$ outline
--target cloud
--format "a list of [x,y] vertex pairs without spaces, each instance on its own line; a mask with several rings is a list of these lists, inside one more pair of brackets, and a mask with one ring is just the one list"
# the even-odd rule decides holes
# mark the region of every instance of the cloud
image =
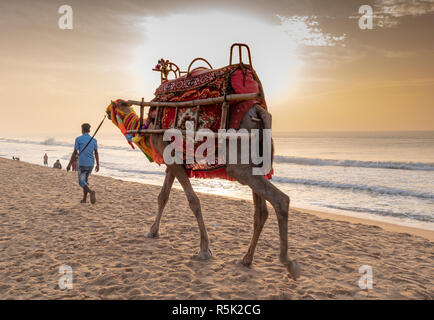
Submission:
[[324,33],[319,26],[319,22],[317,21],[315,16],[294,16],[288,17],[277,15],[280,20],[282,29],[295,43],[310,46],[334,46],[341,43],[345,40],[346,36],[345,34],[339,35],[334,35],[330,33]]
[[400,18],[411,16],[412,17],[425,15],[434,13],[434,0],[377,0],[374,5],[374,20],[377,26],[385,28],[392,28],[398,26],[400,22]]
[[434,0],[377,0],[377,8],[381,9],[383,13],[397,18],[405,16],[417,16],[427,14],[434,13]]

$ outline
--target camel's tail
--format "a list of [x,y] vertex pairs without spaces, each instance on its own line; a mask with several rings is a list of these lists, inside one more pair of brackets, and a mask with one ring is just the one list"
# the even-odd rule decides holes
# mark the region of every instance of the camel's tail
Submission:
[[[255,104],[254,106],[257,113],[261,119],[262,120],[261,125],[261,129],[272,129],[272,115],[265,109],[260,105],[259,104]],[[273,165],[274,155],[274,143],[272,139],[271,141],[271,166]],[[262,141],[261,141],[260,145],[262,146]],[[262,135],[261,134],[261,138],[262,140]],[[261,153],[262,155],[262,151],[261,149]]]

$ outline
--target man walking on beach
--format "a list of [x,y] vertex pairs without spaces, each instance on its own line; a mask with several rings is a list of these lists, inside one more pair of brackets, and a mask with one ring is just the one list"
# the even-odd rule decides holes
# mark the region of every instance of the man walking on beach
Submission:
[[48,166],[48,156],[45,152],[44,158],[43,156],[44,165],[47,166]]
[[83,198],[81,203],[86,203],[87,199],[87,194],[90,194],[90,200],[93,205],[96,201],[95,191],[94,191],[89,188],[88,178],[92,171],[94,166],[95,160],[96,158],[96,164],[95,171],[98,172],[99,170],[99,157],[97,149],[97,143],[96,139],[92,139],[89,134],[90,130],[90,124],[86,123],[81,125],[82,131],[82,135],[76,138],[75,143],[74,150],[69,163],[67,167],[67,171],[69,171],[73,162],[77,160],[78,155],[78,178],[79,184],[83,189]]

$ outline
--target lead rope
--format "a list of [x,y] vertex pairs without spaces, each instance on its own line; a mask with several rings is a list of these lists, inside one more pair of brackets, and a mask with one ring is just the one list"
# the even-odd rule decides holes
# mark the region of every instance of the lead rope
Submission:
[[97,128],[95,132],[89,141],[83,149],[79,152],[78,156],[80,156],[88,146],[90,143],[94,138],[100,128],[105,120],[107,115],[105,115],[103,119]]

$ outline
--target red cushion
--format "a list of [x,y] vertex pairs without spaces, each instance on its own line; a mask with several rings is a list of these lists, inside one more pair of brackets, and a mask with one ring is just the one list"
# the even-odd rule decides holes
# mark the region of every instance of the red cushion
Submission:
[[250,93],[257,93],[259,92],[259,88],[258,83],[254,80],[252,72],[246,68],[243,73],[243,71],[239,69],[237,69],[232,75],[231,79],[231,83],[233,88],[237,94]]

